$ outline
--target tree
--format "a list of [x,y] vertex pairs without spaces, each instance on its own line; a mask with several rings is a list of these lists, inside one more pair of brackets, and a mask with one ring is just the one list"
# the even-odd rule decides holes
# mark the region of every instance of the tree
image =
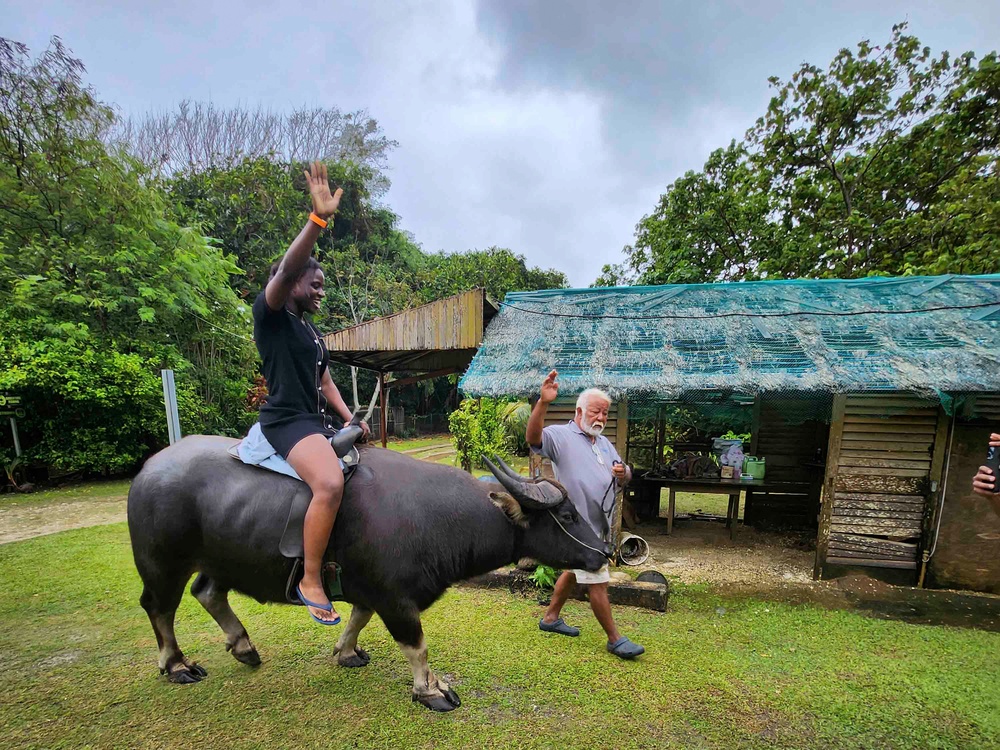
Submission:
[[153,112],[119,121],[106,135],[110,143],[123,145],[136,158],[157,174],[167,176],[184,172],[192,174],[216,170],[229,170],[246,161],[271,160],[278,163],[306,163],[318,159],[329,162],[352,163],[365,169],[368,189],[380,197],[388,190],[389,180],[385,173],[389,152],[399,144],[385,136],[378,122],[363,110],[344,114],[337,108],[301,107],[289,113],[276,113],[259,107],[255,109],[240,108],[222,109],[213,104],[184,100],[174,112]]
[[0,390],[15,389],[23,395],[29,415],[24,430],[34,458],[67,470],[116,471],[132,466],[165,437],[158,369],[169,366],[183,373],[179,396],[185,428],[232,432],[240,429],[252,358],[248,312],[228,287],[226,278],[240,270],[200,234],[169,220],[163,200],[137,162],[107,148],[102,139],[114,115],[82,81],[83,66],[54,38],[49,48],[32,62],[24,45],[0,39],[0,363]]
[[776,92],[767,110],[741,142],[713,152],[701,172],[689,172],[669,186],[654,212],[639,222],[634,245],[625,248],[627,263],[642,283],[658,283],[792,277],[853,277],[931,273],[980,273],[994,270],[1000,257],[1000,68],[995,51],[977,62],[973,53],[934,56],[901,26],[894,27],[890,41],[879,48],[864,40],[854,50],[842,49],[826,69],[804,63],[787,82],[769,79]]
[[419,275],[420,294],[426,302],[442,298],[478,287],[484,288],[492,299],[501,301],[508,292],[568,287],[566,276],[562,272],[551,269],[545,270],[535,267],[528,268],[524,257],[505,248],[491,247],[487,249],[452,254],[440,253],[426,256],[424,266]]

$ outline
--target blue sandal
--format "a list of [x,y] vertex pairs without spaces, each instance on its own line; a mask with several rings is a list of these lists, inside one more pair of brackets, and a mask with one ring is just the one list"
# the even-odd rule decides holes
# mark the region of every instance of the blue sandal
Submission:
[[644,653],[645,649],[640,645],[633,642],[626,637],[623,636],[613,643],[607,642],[607,648],[608,652],[621,658],[626,659],[632,659]]
[[539,621],[539,629],[546,632],[552,632],[573,637],[580,635],[580,630],[574,626],[570,626],[561,618],[559,618],[551,623],[545,623],[544,619]]
[[[300,600],[305,606],[314,608],[329,612],[333,612],[333,608],[332,604],[326,605],[315,603],[307,599],[302,593],[299,585],[297,583],[296,588],[296,592]],[[324,620],[318,617],[307,609],[311,618],[322,625],[331,626],[340,624],[341,620],[339,615],[333,620]]]

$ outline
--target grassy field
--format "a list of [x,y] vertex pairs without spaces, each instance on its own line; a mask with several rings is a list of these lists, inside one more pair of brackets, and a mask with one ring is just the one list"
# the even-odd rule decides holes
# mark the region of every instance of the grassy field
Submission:
[[181,604],[177,629],[182,648],[209,670],[208,680],[193,686],[170,685],[157,675],[153,634],[137,601],[140,589],[124,524],[77,530],[0,546],[0,649],[4,662],[4,687],[0,710],[0,738],[9,747],[107,747],[152,748],[194,746],[238,748],[314,747],[737,748],[1000,748],[1000,634],[867,619],[852,613],[744,599],[720,599],[704,586],[678,589],[666,614],[618,608],[621,629],[646,646],[649,653],[633,664],[606,655],[600,631],[583,603],[570,602],[565,616],[585,629],[577,640],[540,634],[535,626],[542,609],[533,601],[497,592],[452,590],[424,616],[433,667],[450,676],[465,704],[453,714],[435,715],[409,701],[410,670],[377,617],[361,637],[372,664],[363,670],[338,669],[330,653],[338,630],[316,627],[300,608],[261,605],[238,596],[233,603],[265,660],[257,670],[239,664],[224,652],[222,634],[190,595]]
[[[446,446],[446,448],[451,448],[453,444],[450,434],[443,434],[403,440],[398,440],[391,437],[388,442],[388,448],[394,450],[402,452],[403,451],[423,449],[438,445]],[[376,440],[375,444],[379,444]]]

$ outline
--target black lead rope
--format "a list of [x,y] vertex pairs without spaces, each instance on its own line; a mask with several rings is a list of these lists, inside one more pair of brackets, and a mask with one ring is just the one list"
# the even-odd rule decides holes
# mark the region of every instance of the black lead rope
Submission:
[[605,502],[608,498],[608,494],[614,486],[616,481],[615,477],[613,475],[610,483],[605,491],[600,504],[602,511],[605,515],[609,515],[614,508],[615,498],[615,494],[611,494],[611,503],[609,507],[605,507]]

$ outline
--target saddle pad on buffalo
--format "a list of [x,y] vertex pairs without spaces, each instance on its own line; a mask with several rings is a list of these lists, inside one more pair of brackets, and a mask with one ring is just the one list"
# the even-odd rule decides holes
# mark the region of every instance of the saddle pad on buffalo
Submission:
[[[304,556],[303,532],[304,519],[312,496],[307,488],[305,492],[296,492],[292,497],[288,512],[286,524],[279,545],[279,550],[283,556],[290,558],[300,558]],[[345,486],[350,479],[356,476],[361,484],[366,484],[370,482],[374,475],[370,468],[364,465],[355,465],[345,472]]]
[[[256,466],[303,481],[292,466],[280,455],[274,449],[264,436],[259,423],[255,423],[240,443],[228,449],[229,454],[247,464]],[[341,469],[346,473],[350,465],[356,462],[357,455],[356,450],[340,459]]]

